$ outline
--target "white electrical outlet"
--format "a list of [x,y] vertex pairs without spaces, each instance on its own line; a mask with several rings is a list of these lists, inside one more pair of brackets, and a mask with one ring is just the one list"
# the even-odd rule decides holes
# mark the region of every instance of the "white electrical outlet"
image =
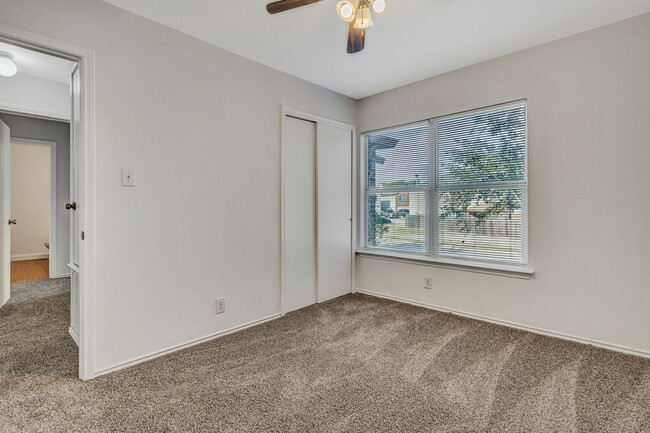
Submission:
[[424,288],[427,289],[432,289],[433,287],[433,281],[432,277],[425,277],[424,280]]
[[216,312],[217,314],[224,313],[225,311],[225,298],[218,298],[216,304]]

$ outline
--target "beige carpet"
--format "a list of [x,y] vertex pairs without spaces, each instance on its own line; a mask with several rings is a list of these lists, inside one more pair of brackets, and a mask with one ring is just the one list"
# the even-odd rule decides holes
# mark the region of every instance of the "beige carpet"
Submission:
[[68,280],[15,283],[13,300],[0,310],[0,432],[458,432],[650,432],[650,361],[362,295],[352,295],[290,314],[284,318],[85,383],[76,380],[76,348],[68,334]]

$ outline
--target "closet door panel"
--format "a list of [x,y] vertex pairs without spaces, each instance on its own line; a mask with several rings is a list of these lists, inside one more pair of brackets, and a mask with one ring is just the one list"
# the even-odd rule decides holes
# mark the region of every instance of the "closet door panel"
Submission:
[[352,286],[352,174],[352,135],[351,131],[324,124],[317,124],[317,212],[318,302],[322,302],[351,292]]
[[315,200],[316,190],[316,128],[314,123],[287,117],[284,126],[284,177],[285,208],[284,219],[284,240],[285,244],[284,263],[284,295],[285,313],[316,303],[316,204]]

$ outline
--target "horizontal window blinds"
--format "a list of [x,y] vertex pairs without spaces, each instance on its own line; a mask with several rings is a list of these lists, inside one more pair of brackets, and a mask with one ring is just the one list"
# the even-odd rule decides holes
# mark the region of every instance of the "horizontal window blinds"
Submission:
[[425,252],[427,235],[426,225],[427,205],[427,188],[429,184],[429,122],[422,122],[365,136],[366,154],[366,178],[365,205],[367,246],[404,251]]
[[365,147],[365,187],[364,192],[365,246],[400,251],[410,251],[436,256],[449,256],[472,260],[517,263],[526,263],[526,225],[527,162],[526,103],[522,102],[504,106],[451,116],[362,135]]
[[426,252],[426,191],[403,191],[398,193],[367,193],[366,208],[365,214],[370,218],[367,225],[368,233],[367,238],[371,247],[405,251]]
[[525,177],[526,129],[525,123],[526,115],[525,105],[511,108],[445,119],[437,122],[437,176],[438,186],[512,182],[523,181]]
[[367,157],[367,183],[368,189],[382,189],[408,187],[427,187],[428,180],[429,139],[428,135],[429,127],[428,123],[421,123],[397,129],[366,135]]
[[439,192],[438,199],[439,206],[438,237],[438,254],[443,255],[485,260],[512,262],[522,262],[523,255],[522,195],[522,189],[492,189],[458,190]]
[[438,227],[437,234],[437,254],[496,261],[523,262],[522,196],[526,175],[526,105],[519,105],[500,109],[457,116],[435,122],[436,127]]

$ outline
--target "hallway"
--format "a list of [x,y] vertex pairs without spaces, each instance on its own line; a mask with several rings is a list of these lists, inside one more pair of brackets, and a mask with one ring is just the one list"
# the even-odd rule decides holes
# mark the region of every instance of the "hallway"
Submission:
[[45,279],[49,278],[49,259],[28,260],[16,261],[11,262],[11,283],[25,281]]

